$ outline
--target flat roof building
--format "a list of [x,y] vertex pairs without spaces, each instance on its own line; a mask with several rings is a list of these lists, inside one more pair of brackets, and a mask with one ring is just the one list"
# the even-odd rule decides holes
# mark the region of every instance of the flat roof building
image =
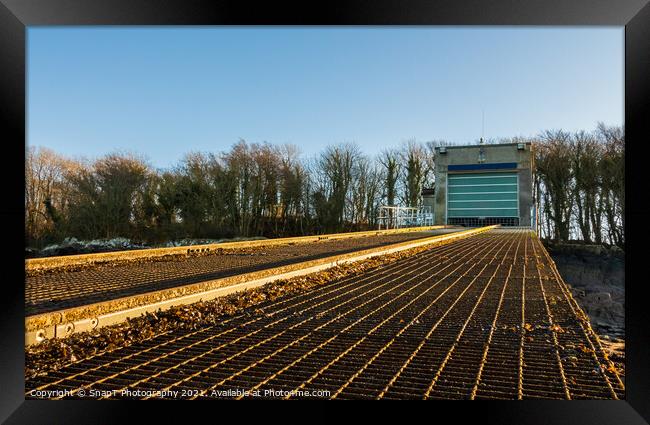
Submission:
[[534,161],[531,143],[486,144],[459,146],[436,147],[434,215],[434,224],[445,224],[471,226],[498,224],[506,226],[528,226],[534,228],[536,213],[533,197],[533,183]]

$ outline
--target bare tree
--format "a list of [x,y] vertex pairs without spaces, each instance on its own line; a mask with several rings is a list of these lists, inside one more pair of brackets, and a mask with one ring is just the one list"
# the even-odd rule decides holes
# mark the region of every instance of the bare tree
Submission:
[[418,207],[421,203],[421,194],[424,183],[433,168],[431,159],[427,151],[423,145],[414,140],[410,140],[403,145],[401,156],[405,166],[405,170],[403,174],[403,199],[406,206],[413,207]]
[[58,230],[56,227],[62,225],[64,208],[69,188],[64,177],[68,171],[74,169],[76,164],[72,161],[64,158],[49,149],[44,148],[30,147],[26,152],[25,175],[25,230],[28,243],[37,241]]
[[537,172],[544,183],[541,187],[543,192],[542,201],[548,224],[553,223],[552,233],[555,240],[568,240],[570,227],[573,196],[573,174],[571,160],[570,134],[562,131],[546,131],[540,137],[536,152],[537,156],[536,160]]
[[592,134],[582,131],[573,135],[571,143],[572,153],[572,165],[575,182],[574,188],[575,216],[583,240],[590,243],[593,239],[597,243],[601,243],[601,229],[602,207],[600,200],[600,185],[599,160],[602,154],[600,145]]
[[379,161],[383,168],[385,197],[387,205],[395,205],[397,197],[397,186],[400,174],[401,167],[400,164],[400,154],[395,150],[389,149],[382,152],[381,156],[379,157]]
[[603,208],[607,224],[609,241],[614,244],[623,247],[625,242],[624,230],[625,226],[625,175],[624,171],[625,155],[624,144],[625,146],[624,127],[608,127],[600,122],[595,133],[603,145],[603,154],[600,163],[600,173],[602,177],[602,190]]
[[301,232],[303,223],[305,206],[304,193],[304,188],[306,177],[306,172],[299,159],[299,151],[297,147],[293,145],[283,145],[280,150],[280,194],[281,214],[282,234],[286,233],[289,227],[291,228],[291,233],[297,232]]
[[360,156],[359,147],[354,144],[347,143],[328,147],[322,152],[317,161],[316,168],[319,182],[315,201],[318,205],[318,211],[324,216],[319,218],[324,226],[331,230],[343,228],[346,217],[346,200],[351,187],[354,165]]

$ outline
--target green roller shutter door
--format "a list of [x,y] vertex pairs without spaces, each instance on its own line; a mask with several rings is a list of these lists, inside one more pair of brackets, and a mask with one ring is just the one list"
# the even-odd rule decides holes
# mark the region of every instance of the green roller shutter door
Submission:
[[447,218],[463,218],[468,217],[472,218],[493,217],[519,217],[518,200],[518,180],[517,173],[509,172],[494,173],[480,173],[448,174],[447,185]]

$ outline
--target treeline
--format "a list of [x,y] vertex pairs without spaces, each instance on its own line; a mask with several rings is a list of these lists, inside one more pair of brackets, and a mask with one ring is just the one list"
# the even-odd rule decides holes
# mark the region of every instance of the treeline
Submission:
[[[145,243],[154,243],[185,238],[216,238],[242,236],[280,237],[376,228],[379,206],[384,205],[420,206],[422,189],[434,186],[435,146],[448,144],[443,141],[421,142],[411,140],[373,157],[366,155],[354,144],[341,144],[327,147],[313,158],[303,159],[294,145],[250,144],[241,140],[225,152],[189,154],[171,169],[154,169],[142,157],[127,153],[113,153],[92,161],[67,158],[47,149],[30,147],[27,151],[25,197],[26,245],[39,247],[71,237],[86,239],[122,237]],[[558,240],[578,239],[624,245],[624,137],[622,128],[599,126],[596,131],[571,134],[561,131],[548,131],[533,139],[537,170],[535,185],[539,207],[539,223],[542,236]],[[519,139],[504,139],[495,142],[523,141]]]
[[536,171],[535,186],[539,208],[539,228],[541,236],[559,241],[580,240],[590,243],[604,243],[624,247],[625,239],[624,226],[625,211],[624,132],[622,127],[608,127],[600,123],[595,131],[570,133],[562,131],[547,131],[536,138],[535,151]]
[[72,160],[45,148],[31,148],[27,150],[25,200],[27,246],[38,247],[73,236],[79,239],[124,237],[148,243],[185,238],[215,238],[241,236],[260,236],[275,237],[370,229],[375,227],[378,209],[381,204],[418,205],[423,186],[431,184],[433,143],[406,142],[399,148],[385,150],[377,159],[364,155],[356,144],[342,144],[325,148],[319,155],[308,160],[300,158],[297,148],[290,145],[250,144],[240,140],[229,151],[217,153],[190,153],[171,169],[155,170],[141,157],[127,153],[112,153],[94,161]]

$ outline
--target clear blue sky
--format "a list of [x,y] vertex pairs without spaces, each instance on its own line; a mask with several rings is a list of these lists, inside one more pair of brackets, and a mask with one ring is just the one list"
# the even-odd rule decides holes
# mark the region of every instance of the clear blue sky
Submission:
[[611,126],[623,124],[623,76],[624,27],[528,27],[514,28],[464,27],[275,27],[148,27],[33,27],[28,29],[28,144],[47,147],[65,155],[94,157],[120,149],[144,154],[155,167],[169,167],[189,151],[222,151],[241,138],[251,142],[294,143],[307,158],[329,143],[356,142],[369,155],[413,137],[420,141],[444,139],[454,143],[471,143],[481,136],[481,113],[485,110],[485,137],[533,136],[543,129],[592,130],[600,120]]

